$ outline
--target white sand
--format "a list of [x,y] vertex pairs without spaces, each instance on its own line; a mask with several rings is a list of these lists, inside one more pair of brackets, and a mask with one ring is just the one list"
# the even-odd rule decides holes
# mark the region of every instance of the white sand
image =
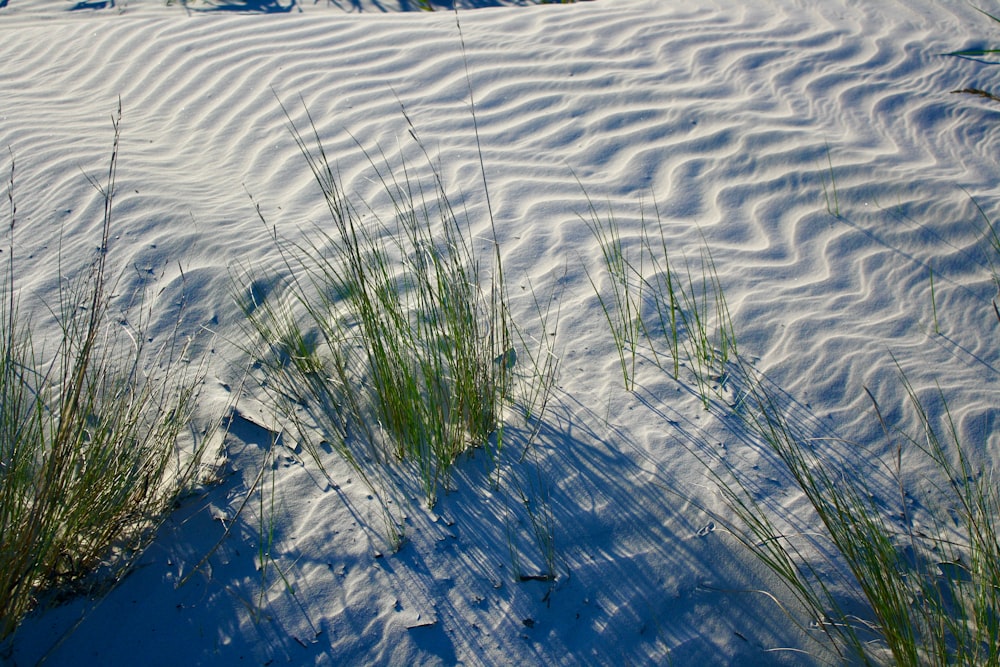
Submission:
[[[555,348],[562,359],[558,390],[535,452],[553,517],[559,577],[555,584],[514,581],[504,517],[519,503],[510,490],[490,491],[477,458],[465,464],[433,513],[412,504],[404,549],[383,555],[372,501],[331,456],[338,492],[289,453],[276,473],[275,555],[291,590],[270,570],[265,593],[257,566],[262,514],[252,501],[204,568],[182,587],[175,586],[212,547],[244,498],[270,435],[247,420],[237,420],[228,444],[228,472],[222,484],[183,504],[128,578],[97,605],[83,599],[30,617],[14,639],[12,662],[28,666],[52,648],[48,664],[473,664],[800,664],[814,648],[767,597],[747,590],[772,586],[721,531],[699,533],[709,519],[666,487],[718,509],[720,501],[686,446],[725,447],[728,460],[760,483],[760,498],[811,524],[803,499],[751,443],[738,440],[687,391],[643,361],[635,394],[624,391],[614,347],[583,267],[599,272],[599,249],[583,221],[589,197],[601,208],[611,205],[629,244],[656,200],[674,256],[697,258],[704,242],[710,248],[736,322],[742,351],[795,400],[811,432],[851,440],[865,456],[884,453],[866,386],[895,426],[915,429],[893,357],[923,397],[931,399],[939,383],[975,456],[997,456],[997,330],[982,222],[971,198],[996,218],[1000,105],[948,92],[963,87],[1000,89],[995,66],[940,54],[1000,41],[1000,28],[959,0],[707,0],[605,0],[556,7],[466,0],[465,6],[505,5],[460,13],[490,193],[518,319],[531,323],[527,284],[562,301]],[[240,379],[237,311],[227,293],[236,261],[278,274],[282,265],[246,191],[288,238],[323,218],[322,199],[289,133],[278,99],[304,124],[303,98],[351,193],[375,202],[380,191],[357,144],[416,159],[400,101],[440,166],[450,194],[468,208],[474,234],[488,230],[466,75],[454,13],[397,12],[404,0],[336,0],[264,16],[136,0],[109,8],[73,10],[66,0],[10,0],[0,14],[0,143],[16,156],[18,280],[37,317],[37,336],[53,335],[42,304],[54,301],[58,253],[67,266],[85,264],[99,240],[100,201],[85,176],[106,170],[118,97],[124,106],[113,260],[126,271],[122,293],[147,281],[165,306],[152,334],[166,336],[182,292],[190,305],[183,324],[212,363],[202,402],[206,415],[223,411]],[[541,565],[527,524],[514,527],[528,572]],[[237,408],[256,422],[272,423],[250,392]],[[929,276],[933,267],[941,333],[933,333]],[[841,217],[827,211],[831,192],[830,156]]]

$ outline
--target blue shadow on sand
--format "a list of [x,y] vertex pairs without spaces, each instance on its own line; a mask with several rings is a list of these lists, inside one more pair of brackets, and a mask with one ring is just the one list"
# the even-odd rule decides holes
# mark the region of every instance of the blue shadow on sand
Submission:
[[[325,0],[328,5],[347,11],[358,12],[364,12],[367,4],[370,11],[387,12],[412,11],[427,11],[420,1],[412,0]],[[525,6],[543,3],[539,0],[519,0],[515,2],[502,2],[498,0],[430,0],[431,10],[440,11],[450,11],[456,9],[474,9],[507,6],[512,4]]]
[[253,14],[276,14],[289,13],[300,9],[297,0],[196,0],[192,2],[180,0],[180,4],[189,12],[227,12]]
[[[301,8],[298,0],[191,0],[180,0],[176,2],[190,12],[227,12],[257,14],[269,14],[290,13]],[[362,13],[366,11],[386,13],[427,11],[419,0],[333,0],[325,0],[325,5],[348,12]],[[496,0],[431,0],[430,5],[433,11],[451,11],[455,9],[475,9],[516,5],[527,5],[542,4],[539,0],[523,0],[513,3]],[[117,7],[117,0],[79,0],[71,7],[71,11],[110,9]],[[10,0],[0,0],[0,8],[5,7]],[[316,5],[322,0],[314,0]],[[174,4],[169,0],[166,4]]]
[[297,0],[289,0],[286,4],[280,0],[237,0],[229,2],[206,2],[199,8],[203,11],[228,11],[240,13],[250,13],[269,14],[290,13],[298,8]]

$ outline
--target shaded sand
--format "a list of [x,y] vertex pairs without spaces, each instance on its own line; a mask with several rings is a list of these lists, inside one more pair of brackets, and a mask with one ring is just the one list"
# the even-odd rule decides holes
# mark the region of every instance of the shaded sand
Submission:
[[[386,203],[362,150],[381,147],[391,164],[421,164],[401,104],[477,237],[489,232],[469,90],[471,84],[489,190],[517,320],[532,322],[528,285],[562,306],[554,343],[561,362],[557,393],[529,465],[511,469],[553,513],[557,582],[516,581],[510,547],[517,546],[524,573],[541,571],[545,562],[513,483],[491,489],[482,455],[465,462],[433,513],[416,501],[406,511],[408,542],[398,554],[386,550],[373,500],[331,454],[332,489],[290,442],[274,469],[276,507],[265,514],[253,499],[200,570],[176,588],[218,541],[245,498],[276,425],[251,389],[237,404],[222,483],[183,503],[129,577],[97,605],[79,600],[30,617],[15,638],[11,661],[27,666],[49,651],[49,664],[725,664],[801,664],[818,650],[766,596],[748,591],[773,584],[683,496],[719,510],[720,501],[688,448],[718,451],[759,483],[760,500],[811,526],[804,500],[759,450],[704,412],[698,399],[641,358],[635,393],[624,392],[616,354],[585,270],[599,271],[600,251],[582,218],[589,204],[613,209],[626,243],[636,247],[640,220],[658,210],[674,257],[695,260],[708,245],[735,319],[742,351],[797,403],[797,423],[817,436],[845,438],[872,456],[883,453],[866,386],[894,425],[915,429],[894,359],[928,401],[941,385],[963,435],[986,457],[996,456],[998,369],[992,283],[977,205],[995,218],[1000,106],[948,92],[961,87],[999,88],[995,66],[942,53],[1000,41],[1000,31],[963,1],[625,0],[514,8],[515,2],[460,14],[465,60],[454,13],[393,12],[407,3],[334,0],[275,15],[267,6],[240,5],[236,11],[138,1],[93,11],[58,0],[12,0],[0,10],[0,141],[16,158],[18,282],[37,319],[38,337],[55,334],[43,315],[57,290],[57,264],[83,266],[97,246],[101,203],[85,176],[105,171],[119,97],[123,110],[113,261],[123,269],[122,295],[147,285],[164,306],[152,336],[166,336],[180,300],[188,304],[182,327],[211,365],[204,393],[205,414],[224,412],[245,366],[230,276],[237,263],[280,277],[283,264],[247,193],[286,238],[302,238],[325,214],[322,200],[289,131],[279,100],[303,129],[308,109],[348,191],[377,207]],[[271,517],[275,520],[269,569],[258,568]],[[940,333],[934,334],[929,275],[933,269]]]

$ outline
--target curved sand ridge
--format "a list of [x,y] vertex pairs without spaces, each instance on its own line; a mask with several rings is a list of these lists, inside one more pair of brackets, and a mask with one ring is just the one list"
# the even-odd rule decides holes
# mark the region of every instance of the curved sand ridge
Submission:
[[[210,578],[164,594],[148,578],[164,575],[158,562],[136,573],[52,656],[55,662],[86,654],[105,662],[123,660],[169,636],[164,664],[250,657],[283,661],[524,663],[660,661],[670,649],[674,661],[759,659],[767,647],[798,641],[775,615],[771,623],[744,599],[707,595],[697,584],[724,580],[739,560],[720,543],[700,538],[693,514],[657,487],[696,475],[665,422],[651,415],[642,396],[677,397],[666,416],[691,434],[705,421],[696,402],[644,365],[639,397],[622,391],[618,362],[584,268],[598,275],[600,252],[583,221],[590,199],[602,214],[611,206],[628,246],[637,248],[639,219],[660,216],[673,257],[697,261],[703,244],[710,248],[746,353],[825,428],[864,442],[878,431],[864,387],[903,425],[911,426],[891,352],[924,396],[940,383],[966,436],[995,431],[997,357],[989,301],[994,294],[975,201],[995,216],[999,107],[947,91],[968,86],[990,88],[997,75],[978,62],[941,56],[997,31],[964,3],[926,0],[875,3],[717,0],[700,4],[626,0],[460,13],[465,55],[452,13],[379,14],[373,0],[357,15],[351,2],[303,6],[293,15],[246,17],[145,4],[71,14],[48,2],[12,3],[0,13],[0,62],[4,62],[0,138],[16,156],[18,281],[27,292],[52,300],[56,253],[84,263],[96,247],[101,203],[80,170],[101,179],[110,149],[112,112],[120,95],[124,111],[113,256],[132,286],[147,280],[170,296],[187,290],[191,333],[204,326],[218,332],[215,378],[234,384],[236,313],[226,294],[234,261],[276,272],[282,265],[246,191],[281,233],[297,239],[325,214],[311,176],[289,133],[279,99],[304,132],[307,107],[348,191],[377,206],[385,200],[362,149],[422,168],[401,104],[478,238],[489,233],[469,90],[471,80],[483,160],[516,314],[527,320],[532,306],[522,287],[560,294],[561,391],[545,456],[564,568],[574,574],[546,605],[539,588],[509,582],[505,539],[485,483],[445,502],[455,525],[414,516],[413,541],[399,555],[372,562],[365,537],[335,493],[319,490],[303,468],[290,465],[282,478],[298,599],[274,591],[266,622],[245,613],[257,576],[235,546],[221,555]],[[26,665],[47,647],[49,628],[65,627],[66,610],[28,621],[18,656]],[[171,537],[189,549],[187,566],[207,550],[180,523]],[[776,502],[797,513],[803,499],[764,482]],[[131,586],[150,586],[142,613],[130,613]],[[941,335],[934,335],[929,278],[933,269]],[[240,497],[236,482],[223,488],[219,506]],[[169,540],[150,554],[180,560]],[[199,514],[189,522],[216,536],[211,520]],[[207,405],[223,405],[226,392],[209,388]],[[738,451],[748,467],[761,462],[757,452]],[[749,627],[758,633],[749,643],[732,638]],[[994,436],[973,440],[996,449]]]

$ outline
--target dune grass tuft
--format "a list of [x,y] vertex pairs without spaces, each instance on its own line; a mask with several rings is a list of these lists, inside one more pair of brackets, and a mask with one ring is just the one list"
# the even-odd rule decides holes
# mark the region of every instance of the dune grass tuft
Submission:
[[[274,237],[285,261],[289,281],[266,300],[244,290],[238,298],[249,325],[250,351],[261,360],[266,387],[316,463],[324,470],[322,447],[332,448],[351,466],[379,500],[389,541],[397,547],[403,538],[399,517],[399,479],[417,479],[428,507],[435,505],[440,489],[448,487],[453,466],[463,453],[481,447],[493,462],[503,445],[504,408],[514,404],[514,384],[524,385],[526,400],[519,403],[527,420],[540,420],[553,379],[554,357],[549,349],[518,355],[516,346],[525,340],[512,323],[498,242],[487,238],[481,250],[462,225],[426,152],[428,173],[422,182],[405,162],[395,172],[365,153],[392,211],[388,218],[366,207],[367,220],[343,190],[314,126],[310,143],[289,120],[294,137],[322,193],[329,213],[329,226],[314,228],[303,243]],[[242,277],[253,283],[252,270]]]
[[[892,429],[882,418],[882,411],[868,391],[888,443],[895,448],[894,461],[879,463],[897,485],[898,498],[884,498],[870,478],[853,468],[837,464],[812,441],[798,433],[773,392],[763,380],[750,383],[743,416],[753,432],[772,451],[808,499],[825,530],[826,538],[853,578],[857,601],[870,612],[867,618],[845,612],[828,575],[819,575],[819,564],[804,559],[793,538],[776,531],[741,483],[721,482],[740,521],[748,530],[741,539],[782,581],[811,614],[813,623],[825,631],[838,655],[867,663],[1000,665],[1000,648],[996,640],[1000,615],[1000,544],[997,530],[1000,517],[1000,498],[989,468],[975,466],[970,459],[942,395],[943,425],[938,427],[904,375],[901,380],[921,426],[919,433],[909,434]],[[937,477],[930,489],[906,488],[903,483],[902,453],[926,457]],[[908,509],[914,500],[932,507],[929,525],[923,525]],[[934,506],[927,491],[944,500]],[[900,508],[890,517],[886,505]]]
[[47,594],[95,583],[90,577],[97,570],[104,572],[98,583],[114,582],[134,559],[177,494],[189,485],[198,469],[201,447],[198,443],[181,457],[177,439],[189,427],[197,394],[198,379],[183,365],[184,345],[174,337],[157,350],[147,349],[148,335],[142,330],[147,312],[126,314],[122,322],[112,322],[108,316],[113,289],[108,264],[121,112],[114,119],[114,146],[104,184],[95,183],[105,206],[99,251],[90,266],[60,291],[59,302],[51,309],[61,331],[52,357],[43,358],[31,332],[31,323],[19,311],[15,234],[19,230],[15,202],[13,162],[8,191],[10,218],[0,317],[0,638],[9,637],[27,612]]
[[669,372],[678,381],[693,380],[696,391],[707,409],[713,396],[723,396],[729,377],[729,367],[737,352],[736,336],[729,310],[710,251],[705,246],[700,257],[701,274],[693,273],[688,261],[680,271],[672,259],[659,215],[655,219],[655,237],[650,233],[645,216],[640,219],[638,245],[631,258],[622,240],[620,226],[612,214],[603,219],[589,202],[590,220],[586,221],[602,252],[603,265],[609,279],[611,295],[605,296],[594,277],[588,275],[612,334],[627,389],[633,389],[636,360],[640,344],[649,351],[658,367]]
[[631,391],[634,387],[636,358],[644,329],[642,317],[642,289],[644,284],[641,267],[635,266],[622,242],[619,226],[611,211],[604,220],[598,213],[592,202],[589,202],[590,219],[586,221],[591,232],[601,249],[603,264],[610,286],[610,296],[604,295],[593,275],[587,271],[589,281],[599,300],[600,306],[613,337],[626,390]]

